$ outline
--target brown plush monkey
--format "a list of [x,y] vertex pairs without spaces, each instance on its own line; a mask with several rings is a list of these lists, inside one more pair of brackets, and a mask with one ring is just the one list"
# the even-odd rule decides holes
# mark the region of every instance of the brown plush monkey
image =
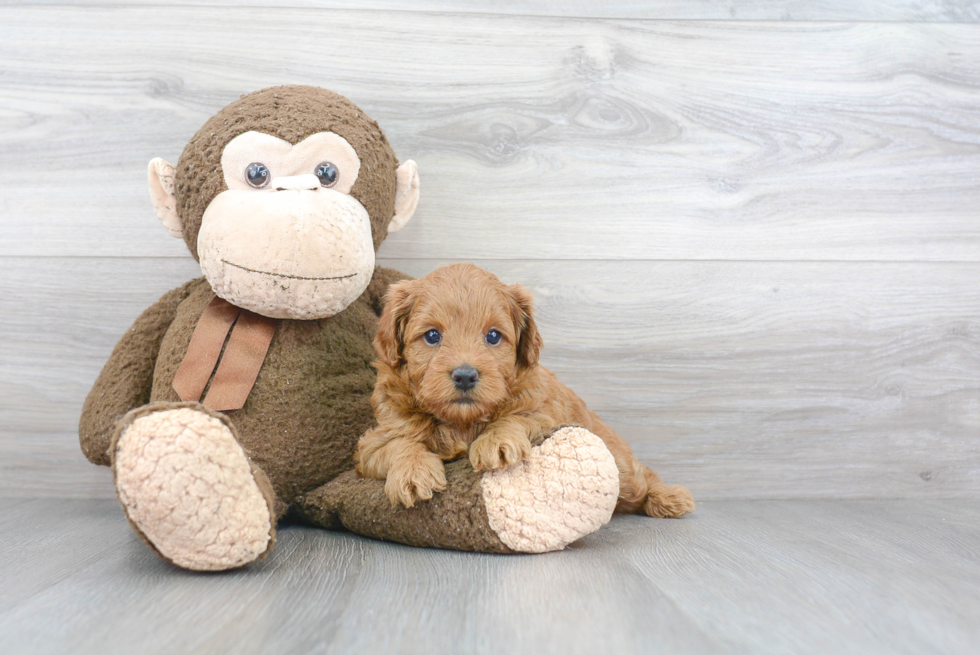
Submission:
[[405,226],[419,201],[419,179],[414,161],[398,162],[379,125],[343,96],[315,87],[282,86],[247,94],[212,117],[188,143],[175,169],[159,158],[149,165],[150,193],[159,218],[172,235],[183,238],[205,275],[170,292],[142,314],[117,345],[85,402],[79,428],[82,449],[91,462],[112,467],[118,496],[135,531],[160,556],[186,569],[217,570],[239,567],[266,555],[274,545],[276,523],[288,513],[312,524],[410,544],[492,552],[537,552],[559,548],[606,523],[615,504],[618,478],[612,457],[597,437],[580,428],[566,428],[541,441],[527,463],[479,476],[464,459],[447,465],[447,490],[409,510],[391,507],[380,480],[359,480],[351,470],[355,442],[373,422],[369,400],[374,384],[372,341],[388,284],[407,276],[375,266],[375,251],[387,234]]

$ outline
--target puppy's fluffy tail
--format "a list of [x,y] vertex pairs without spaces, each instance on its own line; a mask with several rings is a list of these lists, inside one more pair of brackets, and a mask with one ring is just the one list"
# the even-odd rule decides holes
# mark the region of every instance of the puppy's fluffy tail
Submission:
[[678,485],[665,485],[661,480],[659,475],[633,457],[630,471],[621,471],[621,494],[615,511],[619,513],[637,513],[659,518],[678,518],[694,510],[696,506],[691,494],[685,487]]

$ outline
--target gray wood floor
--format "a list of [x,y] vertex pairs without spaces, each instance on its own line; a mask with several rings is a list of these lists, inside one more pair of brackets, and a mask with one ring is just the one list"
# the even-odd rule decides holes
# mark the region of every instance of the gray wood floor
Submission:
[[0,501],[0,649],[5,653],[462,653],[899,653],[974,654],[980,644],[980,501],[708,501],[691,517],[674,521],[625,516],[561,553],[531,556],[490,556],[411,548],[297,526],[283,529],[271,559],[239,572],[191,575],[159,560],[133,536],[114,500],[21,500]]

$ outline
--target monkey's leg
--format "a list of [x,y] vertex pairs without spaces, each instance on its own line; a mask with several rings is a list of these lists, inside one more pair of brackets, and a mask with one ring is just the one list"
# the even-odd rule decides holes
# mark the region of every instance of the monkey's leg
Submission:
[[532,553],[558,550],[607,524],[615,507],[619,491],[619,474],[613,457],[600,438],[583,428],[569,426],[555,431],[532,449],[528,460],[510,467],[481,474],[474,471],[466,458],[446,465],[447,489],[429,500],[418,502],[413,508],[393,507],[384,491],[384,480],[358,478],[352,470],[300,498],[293,507],[307,522],[327,528],[345,528],[361,535],[418,546],[501,553],[523,552]]
[[192,402],[174,403],[160,402],[132,410],[119,422],[110,447],[111,463],[118,497],[134,530],[160,556],[178,566],[194,570],[222,570],[240,567],[266,555],[275,543],[275,496],[268,478],[247,456],[238,442],[233,425],[225,416]]

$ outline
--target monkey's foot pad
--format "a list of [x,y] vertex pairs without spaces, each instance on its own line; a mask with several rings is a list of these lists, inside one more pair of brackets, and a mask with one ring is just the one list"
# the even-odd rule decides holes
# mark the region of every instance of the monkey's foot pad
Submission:
[[570,543],[597,530],[609,521],[615,508],[619,492],[619,474],[613,456],[599,437],[581,427],[568,427],[558,430],[540,445],[533,448],[527,460],[511,467],[486,473],[482,481],[483,495],[490,525],[505,545],[517,552],[538,553],[562,549]]
[[116,442],[113,467],[118,495],[130,521],[141,534],[164,558],[181,567],[194,570],[223,570],[242,566],[262,556],[272,545],[274,536],[270,506],[254,478],[248,459],[229,427],[217,418],[196,409],[184,407],[157,411],[140,416],[124,426]]

